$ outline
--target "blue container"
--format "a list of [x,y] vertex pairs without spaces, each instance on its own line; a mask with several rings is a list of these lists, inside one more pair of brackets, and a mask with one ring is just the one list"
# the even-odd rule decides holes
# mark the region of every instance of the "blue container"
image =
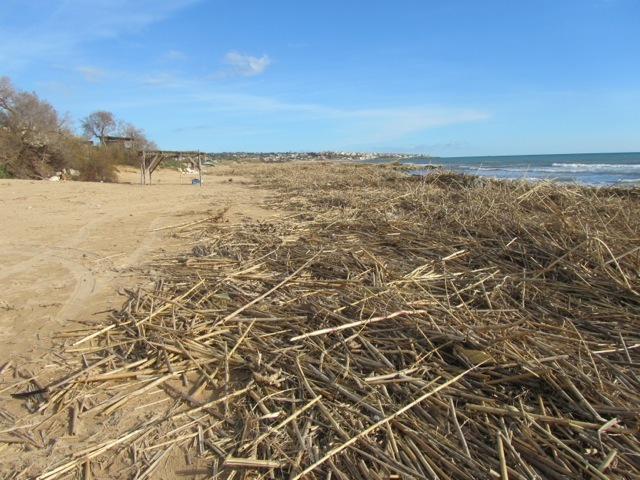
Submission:
[[200,184],[200,180],[198,179],[192,179],[192,185],[198,185]]

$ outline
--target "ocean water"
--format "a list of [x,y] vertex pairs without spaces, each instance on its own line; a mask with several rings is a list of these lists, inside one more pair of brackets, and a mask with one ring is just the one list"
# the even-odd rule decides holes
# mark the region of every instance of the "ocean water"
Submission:
[[593,186],[640,186],[640,153],[599,153],[593,154],[522,155],[512,156],[454,157],[420,157],[408,159],[405,162],[419,165],[441,165],[452,170],[475,175],[505,179],[550,180],[565,184],[573,184]]

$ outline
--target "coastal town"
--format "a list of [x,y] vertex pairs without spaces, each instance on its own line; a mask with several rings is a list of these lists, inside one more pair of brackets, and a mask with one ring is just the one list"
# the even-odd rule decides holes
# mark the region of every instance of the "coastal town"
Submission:
[[[293,161],[372,161],[385,159],[394,160],[399,160],[413,158],[417,157],[418,155],[397,153],[383,153],[361,152],[339,151],[322,151],[318,152],[232,152],[210,153],[206,155],[213,160],[256,160],[271,163],[279,163]],[[428,155],[420,155],[419,156],[423,157]]]

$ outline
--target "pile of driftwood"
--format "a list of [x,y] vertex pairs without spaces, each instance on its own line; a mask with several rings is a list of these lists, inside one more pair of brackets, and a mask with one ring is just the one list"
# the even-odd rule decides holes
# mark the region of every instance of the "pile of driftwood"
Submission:
[[154,267],[163,272],[153,289],[134,291],[110,324],[67,333],[68,374],[29,398],[35,410],[70,411],[71,431],[84,416],[98,414],[111,418],[130,406],[146,405],[151,413],[145,422],[122,429],[121,435],[91,444],[37,478],[49,479],[80,471],[91,472],[91,462],[120,457],[121,476],[148,478],[162,462],[179,451],[204,461],[206,470],[183,471],[182,475],[218,478],[409,478],[502,479],[640,478],[640,195],[637,190],[585,188],[488,180],[438,171],[412,177],[391,166],[326,164],[254,167],[255,181],[274,188],[273,205],[292,212],[286,219],[268,223],[231,224],[203,222],[173,232],[193,242],[192,252],[182,258],[159,261]]

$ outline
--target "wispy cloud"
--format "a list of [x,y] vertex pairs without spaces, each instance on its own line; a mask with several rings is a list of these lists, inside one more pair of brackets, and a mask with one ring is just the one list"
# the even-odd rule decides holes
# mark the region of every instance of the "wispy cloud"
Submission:
[[250,118],[256,123],[273,125],[274,121],[284,129],[294,129],[301,128],[314,129],[321,126],[324,131],[332,131],[331,135],[337,142],[366,143],[379,145],[383,142],[405,141],[413,135],[436,127],[483,121],[492,118],[489,113],[480,109],[438,106],[418,106],[386,108],[352,108],[300,102],[287,102],[272,97],[240,94],[214,94],[207,92],[183,98],[179,101],[189,104],[193,104],[200,114],[218,117]]
[[[188,6],[201,2],[203,0],[138,0],[134,2],[127,0],[94,0],[90,3],[83,0],[52,1],[50,0],[45,3],[57,5],[53,16],[63,27],[65,23],[74,23],[82,33],[97,36],[112,36],[128,31],[136,31],[170,16],[174,13]],[[51,10],[50,6],[47,10]]]
[[273,97],[243,94],[239,94],[200,92],[191,95],[191,100],[208,109],[219,111],[232,111],[257,114],[264,113],[268,114],[279,113],[295,113],[311,118],[371,124],[383,124],[400,133],[407,129],[412,130],[427,128],[451,124],[485,120],[490,118],[490,114],[480,109],[439,106],[423,106],[376,108],[350,108],[312,103],[283,101]]
[[84,77],[86,81],[91,82],[99,82],[105,77],[106,73],[103,69],[99,67],[85,66],[79,66],[74,69],[81,73]]
[[166,58],[170,60],[186,60],[189,58],[187,54],[181,51],[175,50],[169,50],[166,54]]
[[169,73],[161,72],[162,73],[157,73],[146,76],[140,83],[144,86],[156,86],[173,87],[177,87],[184,86],[185,81]]
[[260,57],[240,53],[235,51],[231,51],[225,55],[223,63],[228,67],[217,73],[216,76],[226,77],[227,76],[243,76],[245,77],[254,76],[262,73],[271,62],[271,59],[265,54]]
[[364,109],[342,112],[342,116],[348,119],[355,120],[360,126],[367,126],[376,131],[381,137],[392,138],[399,138],[411,133],[439,126],[485,120],[490,116],[485,112],[473,109],[438,107],[427,107],[390,108],[386,109]]
[[[72,56],[78,49],[89,41],[102,38],[110,38],[126,33],[139,31],[151,24],[169,17],[176,12],[203,0],[138,0],[134,3],[127,0],[94,0],[90,2],[83,0],[31,0],[24,8],[10,9],[0,21],[0,59],[13,64],[23,64],[31,60],[43,58],[49,59]],[[28,23],[19,21],[25,14],[24,9],[28,9],[30,19]]]
[[375,149],[381,152],[398,153],[421,154],[431,154],[445,152],[447,153],[456,151],[469,146],[469,144],[465,142],[455,141],[448,141],[450,142],[434,143],[411,144],[399,146],[385,146]]
[[202,131],[207,131],[216,128],[210,125],[195,125],[197,126],[185,127],[181,127],[175,128],[170,131],[174,132],[179,133],[189,132]]

